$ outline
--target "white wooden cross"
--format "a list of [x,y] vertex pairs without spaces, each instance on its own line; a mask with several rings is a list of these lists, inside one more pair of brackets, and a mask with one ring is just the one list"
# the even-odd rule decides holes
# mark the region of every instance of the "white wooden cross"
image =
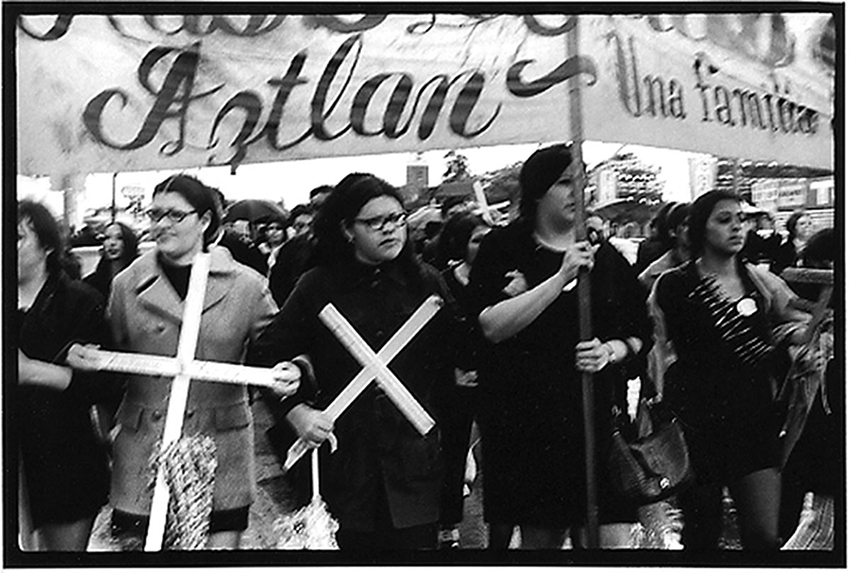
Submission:
[[[270,369],[242,366],[234,364],[195,360],[195,355],[210,264],[210,253],[199,253],[195,258],[191,267],[188,290],[185,301],[176,358],[151,355],[105,351],[85,348],[85,360],[90,367],[100,370],[147,375],[174,376],[171,387],[161,445],[161,453],[181,437],[189,389],[191,380],[257,385],[275,388],[288,381],[285,373]],[[163,468],[160,463],[156,478],[149,522],[144,551],[151,552],[161,550],[165,529],[169,496]]]
[[[381,388],[423,436],[436,424],[431,417],[389,369],[387,365],[408,343],[440,309],[443,303],[440,297],[432,295],[422,303],[419,307],[377,354],[369,346],[332,304],[326,305],[319,315],[321,319],[363,367],[363,368],[328,406],[323,412],[334,422],[367,387],[375,379]],[[310,449],[306,442],[300,438],[289,449],[284,467],[287,471]]]

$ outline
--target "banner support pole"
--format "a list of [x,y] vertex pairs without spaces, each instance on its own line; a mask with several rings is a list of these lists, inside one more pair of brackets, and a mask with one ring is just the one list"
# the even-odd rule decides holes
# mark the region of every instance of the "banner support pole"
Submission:
[[[596,466],[593,379],[592,373],[582,372],[583,415],[585,442],[585,471],[587,502],[586,522],[588,548],[594,549],[599,547],[599,526],[596,484]],[[582,149],[584,139],[581,82],[581,77],[579,73],[569,81],[570,127],[573,145],[573,158],[575,178],[573,189],[576,208],[576,240],[586,240],[585,176]],[[578,276],[579,321],[580,341],[592,340],[590,273],[585,269],[581,269]],[[568,59],[579,58],[580,34],[580,17],[575,15],[575,23],[566,34]]]

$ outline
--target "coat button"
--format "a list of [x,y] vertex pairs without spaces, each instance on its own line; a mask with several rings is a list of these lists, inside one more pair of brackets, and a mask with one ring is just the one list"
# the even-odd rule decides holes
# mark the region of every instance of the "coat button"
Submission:
[[187,419],[193,417],[195,412],[193,411],[195,410],[187,410],[185,414],[185,416]]
[[151,417],[153,421],[157,421],[161,420],[163,416],[162,412],[158,410],[154,410],[151,415]]
[[161,334],[162,333],[166,330],[165,324],[161,323],[158,323],[156,327],[157,332]]

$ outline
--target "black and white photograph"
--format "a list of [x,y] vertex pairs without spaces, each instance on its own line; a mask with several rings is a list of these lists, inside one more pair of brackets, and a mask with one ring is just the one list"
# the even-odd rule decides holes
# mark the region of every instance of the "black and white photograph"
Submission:
[[3,568],[372,566],[699,567],[846,568],[844,73],[844,3],[833,2],[749,3],[229,3],[3,2]]

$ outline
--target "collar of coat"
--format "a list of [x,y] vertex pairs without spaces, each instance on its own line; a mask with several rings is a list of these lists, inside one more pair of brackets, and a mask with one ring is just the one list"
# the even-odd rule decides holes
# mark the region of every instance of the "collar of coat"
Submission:
[[[133,288],[140,303],[153,311],[167,315],[178,322],[182,320],[184,301],[180,299],[157,261],[157,256],[155,248],[141,256],[133,264]],[[210,251],[211,255],[210,267],[203,307],[204,312],[219,303],[234,286],[234,281],[230,279],[241,270],[232,257],[228,249],[218,246],[213,246]]]

